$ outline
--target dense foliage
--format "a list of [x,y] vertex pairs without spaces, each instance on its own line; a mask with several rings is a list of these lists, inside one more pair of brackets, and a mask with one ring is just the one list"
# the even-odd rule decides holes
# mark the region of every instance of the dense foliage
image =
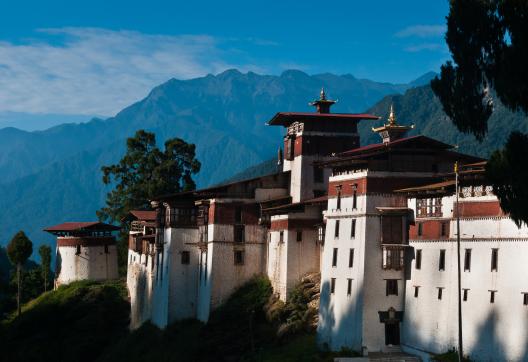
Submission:
[[7,361],[95,361],[110,346],[117,340],[128,333],[129,313],[129,305],[126,299],[126,291],[125,286],[118,282],[100,284],[92,282],[75,282],[43,294],[23,307],[24,311],[20,317],[13,317],[1,325],[0,336],[4,346],[10,347],[2,349],[2,358]]
[[[481,141],[488,132],[488,121],[494,110],[494,95],[510,110],[528,112],[528,34],[528,2],[515,0],[471,0],[459,1],[451,0],[446,38],[454,63],[448,62],[442,66],[440,76],[431,81],[431,86],[443,105],[443,109],[460,131],[473,134]],[[513,134],[503,151],[497,151],[488,164],[487,174],[493,179],[502,208],[511,215],[518,225],[523,222],[528,223],[528,212],[522,209],[528,202],[528,198],[525,189],[528,182],[528,174],[522,168],[511,164],[505,155],[510,155],[514,152],[521,152],[522,157],[527,157],[526,148],[521,145],[523,139],[521,135]],[[494,173],[499,171],[505,172],[508,176]]]
[[41,262],[41,266],[44,289],[44,291],[47,291],[49,279],[51,272],[50,268],[51,264],[51,248],[47,245],[41,245],[39,248],[39,254]]
[[143,210],[150,208],[150,201],[156,196],[195,189],[195,184],[191,176],[199,172],[201,166],[199,161],[195,159],[195,146],[177,138],[165,141],[165,148],[162,152],[156,145],[155,134],[140,129],[133,137],[127,139],[127,150],[122,159],[116,164],[102,167],[104,184],[115,184],[114,188],[107,196],[106,206],[96,213],[103,220],[114,222],[120,222],[123,217],[127,215],[130,210],[138,209]]

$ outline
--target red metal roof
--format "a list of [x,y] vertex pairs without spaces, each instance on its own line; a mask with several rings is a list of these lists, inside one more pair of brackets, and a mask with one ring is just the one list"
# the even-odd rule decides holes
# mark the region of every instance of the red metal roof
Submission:
[[370,114],[362,113],[358,114],[328,113],[300,112],[279,112],[267,123],[270,125],[277,125],[288,126],[292,123],[296,121],[308,121],[321,120],[330,121],[343,120],[358,121],[364,119],[373,120],[377,120],[381,118]]
[[131,214],[136,218],[139,220],[147,221],[151,221],[156,220],[156,211],[150,210],[151,211],[137,210],[131,210],[130,213]]
[[44,231],[50,232],[67,231],[79,231],[84,229],[88,229],[97,230],[97,229],[104,230],[119,230],[120,228],[116,226],[104,223],[97,221],[91,222],[67,222],[53,226],[45,228]]
[[399,139],[391,142],[385,143],[372,144],[347,151],[341,153],[339,156],[350,156],[356,154],[363,153],[366,151],[370,151],[378,149],[381,149],[393,146],[399,146],[408,144],[412,144],[416,145],[422,144],[428,147],[431,147],[443,149],[449,149],[453,148],[453,146],[423,135],[416,135],[418,136],[413,136]]

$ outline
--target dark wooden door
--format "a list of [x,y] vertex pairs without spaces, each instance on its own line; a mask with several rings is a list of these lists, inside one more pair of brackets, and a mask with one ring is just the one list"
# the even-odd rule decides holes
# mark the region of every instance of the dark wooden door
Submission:
[[385,335],[386,345],[399,345],[400,343],[400,338],[399,323],[397,322],[395,323],[386,323],[385,326]]

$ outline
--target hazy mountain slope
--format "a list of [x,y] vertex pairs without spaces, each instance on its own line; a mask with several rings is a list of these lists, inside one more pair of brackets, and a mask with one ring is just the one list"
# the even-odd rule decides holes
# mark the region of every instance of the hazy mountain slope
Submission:
[[518,113],[514,113],[508,110],[495,99],[495,111],[489,121],[489,132],[481,144],[473,136],[460,133],[444,113],[440,103],[428,85],[408,90],[404,95],[395,95],[386,97],[367,111],[383,117],[380,121],[372,123],[364,122],[360,123],[361,144],[368,144],[380,141],[379,136],[371,131],[371,126],[379,124],[387,119],[389,107],[393,102],[398,122],[402,124],[415,124],[415,128],[409,132],[409,135],[423,134],[447,143],[460,146],[458,151],[484,157],[488,157],[492,151],[503,146],[512,130],[519,130],[528,133],[528,116]]
[[[331,96],[338,97],[340,102],[334,107],[336,111],[346,112],[363,110],[388,94],[403,92],[410,85],[396,85],[357,79],[350,75],[339,76],[328,74],[310,76],[300,71],[286,71],[280,76],[269,76],[252,73],[242,74],[234,69],[215,76],[209,75],[205,77],[182,81],[173,79],[153,89],[147,97],[125,109],[106,121],[96,120],[80,124],[67,124],[54,127],[44,131],[26,132],[10,128],[0,130],[0,172],[3,176],[0,183],[5,183],[36,172],[55,162],[64,160],[79,152],[96,149],[131,135],[138,129],[143,128],[155,131],[161,139],[178,136],[197,144],[199,156],[203,156],[207,144],[217,142],[231,144],[224,137],[237,140],[226,152],[247,153],[248,148],[237,150],[236,143],[251,146],[247,161],[240,165],[240,170],[254,162],[256,156],[261,162],[264,156],[270,156],[267,144],[276,140],[281,131],[263,125],[276,111],[309,110],[308,102],[316,97],[320,88],[324,86]],[[226,154],[220,153],[217,158],[205,161],[213,164]],[[256,142],[252,137],[257,137],[260,142]]]

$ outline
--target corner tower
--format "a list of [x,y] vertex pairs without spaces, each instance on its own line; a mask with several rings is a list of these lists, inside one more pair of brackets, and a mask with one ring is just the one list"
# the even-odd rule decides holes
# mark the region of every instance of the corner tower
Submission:
[[288,112],[279,112],[269,121],[269,125],[286,127],[286,133],[284,140],[283,171],[291,171],[290,192],[293,203],[306,200],[326,194],[327,180],[330,173],[324,169],[314,167],[315,162],[327,160],[338,153],[359,147],[359,135],[357,129],[358,122],[363,119],[378,120],[379,117],[368,114],[348,114],[330,113],[330,107],[337,102],[328,99],[323,88],[319,98],[309,104],[317,109],[315,113]]

